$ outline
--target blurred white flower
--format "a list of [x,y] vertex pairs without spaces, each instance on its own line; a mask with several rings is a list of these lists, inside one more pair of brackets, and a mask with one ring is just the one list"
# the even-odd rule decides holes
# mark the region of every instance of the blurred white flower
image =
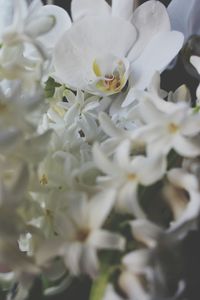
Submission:
[[57,256],[62,256],[67,267],[72,275],[77,275],[83,272],[88,274],[93,278],[97,276],[98,266],[97,249],[111,249],[124,250],[124,239],[120,235],[113,233],[101,228],[105,222],[113,206],[115,195],[115,191],[111,190],[110,191],[106,191],[95,196],[88,200],[84,194],[79,198],[72,199],[68,204],[69,205],[66,212],[60,213],[55,216],[55,230],[58,237],[52,240],[47,240],[39,249],[37,255],[37,260],[39,264]]
[[33,0],[29,7],[26,0],[20,0],[12,1],[8,0],[6,6],[3,1],[0,2],[2,21],[0,30],[2,43],[3,41],[8,47],[20,42],[27,42],[29,43],[34,42],[34,39],[40,36],[44,36],[44,40],[41,39],[41,43],[42,41],[46,47],[52,47],[52,42],[54,43],[62,34],[66,30],[71,26],[71,21],[69,15],[61,8],[57,6],[53,5],[48,5],[44,6],[40,0]]
[[171,208],[175,219],[171,224],[170,229],[169,227],[169,232],[172,232],[179,229],[179,228],[183,227],[183,235],[186,235],[187,231],[187,227],[192,228],[192,223],[196,229],[197,224],[197,220],[199,215],[200,209],[200,205],[199,196],[200,196],[198,180],[193,174],[188,173],[182,169],[172,169],[167,173],[167,177],[169,181],[170,185],[165,187],[165,194],[167,201]]
[[189,107],[186,103],[182,102],[177,103],[167,102],[158,97],[156,97],[150,93],[144,92],[137,95],[140,100],[139,107],[140,114],[142,119],[146,125],[141,129],[140,133],[142,138],[147,144],[147,153],[162,153],[167,155],[171,149],[173,149],[182,156],[189,157],[194,157],[199,155],[199,139],[198,135],[199,131],[200,117],[198,113],[196,114]]
[[139,184],[146,186],[150,185],[156,182],[163,177],[166,169],[166,162],[165,158],[161,155],[156,154],[156,157],[152,154],[146,157],[139,155],[135,156],[131,156],[131,142],[125,139],[116,149],[113,160],[109,159],[105,153],[103,153],[99,146],[96,144],[93,149],[94,160],[98,168],[106,175],[98,178],[97,180],[102,183],[109,188],[111,187],[116,189],[117,207],[120,211],[133,214],[137,217],[146,217],[140,206],[138,202],[138,197],[137,193]]

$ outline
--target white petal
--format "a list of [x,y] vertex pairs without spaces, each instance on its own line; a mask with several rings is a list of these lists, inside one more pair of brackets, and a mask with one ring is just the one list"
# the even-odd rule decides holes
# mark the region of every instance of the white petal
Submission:
[[91,234],[88,242],[94,247],[98,249],[107,249],[124,250],[125,246],[125,239],[121,236],[119,234],[115,234],[111,232],[104,230],[95,230],[97,231],[93,231],[92,234]]
[[[78,228],[83,228],[88,226],[88,222],[89,222],[88,218],[89,212],[89,205],[87,197],[84,195],[79,195],[79,197],[71,200],[72,201],[69,201],[68,213],[68,217],[67,219],[65,215],[62,216],[66,218],[65,222],[69,221],[70,218],[72,221],[72,225],[73,225]],[[68,235],[68,233],[65,234]]]
[[122,262],[129,270],[135,272],[139,272],[139,273],[144,270],[144,269],[147,265],[148,262],[150,258],[150,254],[148,249],[141,249],[139,250],[135,250],[132,252],[127,254],[123,257]]
[[[198,217],[200,212],[200,208],[199,193],[195,192],[191,191],[193,192],[190,192],[190,201],[189,201],[187,206],[186,206],[185,210],[181,216],[177,221],[172,223],[168,231],[170,233],[177,230],[177,232],[180,236],[181,238],[181,235],[184,236],[187,234],[188,230],[194,229],[195,226],[195,230],[198,222]],[[182,230],[182,235],[181,233]]]
[[[110,54],[123,59],[135,40],[136,36],[136,30],[131,24],[119,18],[99,17],[87,17],[73,25],[62,37],[55,48],[54,57],[54,61],[56,76],[64,83],[76,88],[83,89],[90,83],[95,80],[96,76],[92,68],[95,59],[99,57],[99,52],[102,55]],[[119,31],[122,37],[119,40]]]
[[[170,30],[170,24],[168,15],[165,7],[160,1],[151,0],[144,3],[138,7],[135,11],[133,15],[132,21],[138,30],[138,39],[128,56],[129,60],[132,61],[136,59],[141,53],[154,36],[159,33]],[[125,1],[120,1],[123,2]]]
[[129,181],[131,182],[125,183],[123,187],[121,187],[118,193],[118,199],[116,205],[117,210],[123,213],[133,214],[136,218],[142,218],[140,219],[146,218],[146,216],[139,204],[138,200],[137,191],[138,184],[135,182]]
[[[155,123],[155,122],[163,120],[165,118],[165,114],[161,111],[159,110],[157,106],[152,103],[151,98],[147,95],[143,100],[142,98],[139,104],[139,106],[138,104],[140,114],[144,122],[148,124],[151,123]],[[161,106],[163,101],[163,106],[165,106],[165,102],[163,99],[161,103],[160,102]]]
[[109,5],[107,4],[105,0],[72,0],[71,5],[71,11],[73,20],[76,21],[86,16],[92,16],[90,15],[99,16],[109,16],[110,14],[111,9]]
[[137,156],[135,160],[138,160],[137,164],[139,164],[140,171],[139,169],[138,174],[138,175],[140,183],[144,185],[150,185],[156,182],[161,179],[164,175],[166,171],[167,165],[167,161],[164,155],[160,154],[157,153],[156,155],[145,157],[147,158],[138,157]]
[[200,57],[196,56],[191,56],[190,60],[191,64],[195,67],[198,73],[200,74]]
[[129,160],[131,149],[131,142],[129,140],[125,140],[117,147],[116,152],[116,156],[115,154],[116,160],[118,164],[122,170],[128,168],[129,168],[130,164],[130,158]]
[[[195,23],[195,21],[199,18],[194,16],[194,10],[198,11],[199,5],[199,1],[197,0],[190,0],[190,2],[187,1],[189,0],[180,0],[182,1],[176,0],[172,0],[168,7],[168,11],[171,23],[171,25],[173,30],[181,31],[185,35],[185,39],[187,39],[190,35],[199,33],[199,27],[198,23],[196,24]],[[192,23],[193,23],[198,26],[194,27]]]
[[121,275],[119,279],[119,282],[120,286],[125,293],[126,294],[127,294],[129,299],[140,300],[150,300],[151,298],[151,296],[147,294],[145,290],[142,286],[140,279],[133,273],[131,273],[124,271]]
[[13,6],[13,0],[9,0],[5,1],[6,0],[1,0],[0,3],[0,38],[1,40],[1,36],[6,26],[10,25],[12,20]]
[[119,296],[118,296],[113,287],[114,286],[108,285],[107,290],[106,288],[105,294],[103,298],[103,300],[123,300],[123,298],[122,298]]
[[99,228],[102,226],[108,216],[110,212],[113,207],[116,195],[116,193],[114,190],[110,189],[111,190],[106,190],[98,194],[90,200],[89,207],[89,219],[88,221],[92,229]]
[[54,238],[43,242],[43,243],[40,244],[36,252],[36,260],[38,265],[43,265],[50,260],[53,259],[59,255],[61,247],[62,247],[63,243],[59,238]]
[[33,38],[37,38],[38,36],[43,35],[52,30],[55,25],[56,21],[54,17],[52,16],[47,16],[47,17],[42,16],[34,19],[28,23],[25,29],[25,33]]
[[173,94],[173,97],[172,98],[175,103],[183,102],[188,103],[192,102],[191,101],[191,97],[190,92],[186,85],[184,84],[182,85],[178,88],[176,90]]
[[126,20],[130,19],[131,16],[133,12],[134,2],[134,0],[122,0],[124,1],[118,0],[112,0],[112,15],[114,16],[118,16],[124,18]]
[[81,271],[82,271],[87,274],[91,276],[90,277],[94,279],[97,277],[98,273],[99,266],[98,259],[96,251],[96,249],[90,246],[85,245],[83,248],[82,254],[81,256],[80,265]]
[[184,135],[188,136],[192,136],[197,135],[200,131],[200,115],[198,114],[192,114],[186,119],[182,126],[181,131]]
[[196,177],[192,174],[186,172],[185,170],[176,168],[177,169],[170,169],[172,170],[168,171],[167,176],[168,180],[174,185],[187,190],[189,191],[192,190],[197,191],[198,189],[198,181]]
[[70,245],[66,244],[67,245],[63,245],[63,247],[60,251],[60,253],[64,258],[65,263],[67,268],[69,268],[70,272],[75,276],[79,275],[81,271],[80,260],[81,262],[81,256],[83,251],[83,247],[82,244],[77,242]]
[[198,139],[187,138],[180,135],[177,135],[173,143],[173,147],[177,153],[181,155],[182,156],[190,158],[197,157],[200,153],[200,143],[198,140]]
[[107,114],[103,112],[102,111],[99,115],[99,120],[101,127],[106,134],[111,137],[119,137],[125,134],[125,133],[121,128],[117,128],[110,118],[109,118]]
[[27,2],[31,4],[29,5],[28,10],[28,18],[30,15],[30,17],[34,15],[35,14],[37,14],[39,10],[43,7],[43,4],[41,0],[30,0]]
[[46,5],[41,8],[39,16],[52,16],[55,20],[55,24],[53,28],[46,34],[45,34],[41,37],[38,39],[48,48],[54,48],[58,41],[60,39],[64,32],[66,32],[71,26],[71,20],[67,12],[63,9],[55,5]]
[[125,98],[125,99],[122,104],[122,108],[126,107],[131,104],[135,104],[133,103],[136,102],[135,92],[135,88],[130,88]]
[[151,79],[156,71],[163,71],[172,60],[178,53],[182,46],[183,42],[183,36],[181,33],[173,31],[172,32],[168,31],[157,35],[153,38],[139,57],[138,59],[131,64],[132,75],[135,81],[135,85],[140,89],[146,88],[149,84]]
[[198,106],[200,102],[200,84],[199,84],[196,91],[197,100]]
[[162,232],[162,229],[156,225],[149,221],[145,220],[138,220],[130,222],[130,223],[133,235],[137,240],[143,243],[147,246],[151,248],[154,248],[157,244],[157,240],[160,236]]
[[118,167],[106,157],[107,156],[103,153],[98,144],[95,144],[93,147],[93,155],[94,161],[99,169],[105,173],[106,174],[110,174],[110,175],[114,174],[114,173],[119,171]]
[[[75,237],[76,235],[76,228],[69,218],[64,214],[63,214],[59,213],[61,214],[56,214],[56,216],[54,222],[55,230],[59,235],[60,236],[65,237],[67,239],[71,239]],[[66,237],[65,235],[66,233]]]

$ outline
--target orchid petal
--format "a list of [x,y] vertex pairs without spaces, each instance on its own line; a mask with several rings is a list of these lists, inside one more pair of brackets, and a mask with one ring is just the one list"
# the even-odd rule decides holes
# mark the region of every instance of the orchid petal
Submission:
[[[182,46],[183,42],[183,36],[181,33],[173,31],[167,31],[162,33],[155,36],[150,42],[144,50],[138,59],[131,64],[131,68],[133,73],[133,77],[135,82],[135,86],[139,89],[143,89],[148,86],[152,77],[156,71],[162,72],[171,61],[178,53]],[[161,47],[157,47],[158,44]]]
[[42,7],[38,16],[45,17],[50,17],[54,20],[55,20],[54,26],[49,32],[45,34],[41,37],[38,39],[48,48],[53,48],[57,43],[65,31],[66,32],[71,26],[71,20],[67,12],[63,9],[55,5],[46,5]]
[[[55,75],[64,83],[76,88],[83,89],[96,79],[96,75],[92,67],[95,59],[99,57],[99,52],[102,56],[110,54],[123,59],[127,52],[130,48],[135,40],[136,36],[136,30],[131,24],[119,18],[99,17],[87,17],[76,23],[65,33],[55,47],[54,57]],[[119,30],[121,33],[121,37],[119,40]],[[66,61],[67,65],[64,62]]]
[[124,18],[126,20],[130,19],[131,16],[133,12],[134,4],[134,0],[122,0],[124,1],[118,0],[112,0],[112,15],[114,16],[118,16]]
[[[129,54],[128,57],[130,61],[133,61],[139,57],[141,53],[151,40],[157,34],[170,30],[170,23],[166,8],[161,2],[153,0],[144,3],[138,7],[135,11],[133,15],[132,22],[138,30],[138,39]],[[120,1],[123,2],[125,1]]]
[[111,8],[110,7],[106,2],[105,0],[72,0],[71,7],[71,11],[73,20],[76,21],[86,16],[107,16],[105,15],[109,16]]
[[186,40],[190,35],[199,33],[199,26],[196,22],[199,18],[199,1],[197,0],[190,0],[190,2],[187,1],[189,0],[181,0],[181,2],[178,0],[173,0],[169,5],[167,10],[169,15],[173,31],[174,30],[181,31],[184,35]]

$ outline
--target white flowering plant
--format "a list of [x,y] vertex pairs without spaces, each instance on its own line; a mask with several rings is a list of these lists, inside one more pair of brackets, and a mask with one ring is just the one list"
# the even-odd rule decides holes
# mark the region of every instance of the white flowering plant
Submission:
[[35,282],[39,279],[44,298],[69,289],[77,277],[86,276],[90,279],[90,300],[189,300],[187,294],[188,284],[184,266],[185,260],[182,249],[189,234],[193,231],[198,232],[200,205],[200,84],[196,90],[196,96],[192,96],[186,84],[167,91],[162,89],[162,72],[175,66],[179,51],[184,56],[183,60],[200,82],[200,62],[199,39],[200,26],[197,18],[199,11],[198,1],[173,0],[167,9],[160,1],[149,0],[142,4],[133,0],[112,0],[111,6],[104,0],[71,0],[71,17],[64,9],[52,4],[45,5],[39,0],[0,0],[0,286],[6,300],[24,300],[29,298]]

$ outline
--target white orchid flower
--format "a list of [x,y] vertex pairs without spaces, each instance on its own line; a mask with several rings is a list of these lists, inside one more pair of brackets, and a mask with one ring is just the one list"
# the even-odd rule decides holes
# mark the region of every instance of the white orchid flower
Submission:
[[[145,4],[140,6],[133,14],[132,21],[119,17],[119,13],[110,14],[108,5],[102,1],[95,1],[95,5],[100,8],[94,14],[94,1],[80,1],[72,3],[72,9],[74,16],[78,15],[81,19],[74,23],[70,29],[64,34],[56,46],[54,56],[55,78],[59,81],[67,84],[71,87],[85,90],[93,94],[101,95],[110,95],[118,93],[123,89],[131,72],[131,85],[136,86],[142,89],[147,86],[151,77],[156,70],[162,71],[178,52],[182,45],[183,39],[182,34],[170,31],[170,25],[166,10],[162,4],[157,1],[149,1]],[[124,105],[129,105],[132,98],[130,93]],[[130,1],[124,1],[123,4],[130,8]],[[158,48],[158,43],[162,48],[155,56],[155,52]],[[112,7],[117,7],[118,2]],[[66,64],[62,62],[66,60]]]
[[[136,39],[137,34],[134,26],[122,19],[115,17],[95,17],[91,16],[83,19],[76,23],[63,35],[62,39],[57,44],[55,48],[54,56],[55,78],[62,82],[67,84],[71,87],[77,89],[82,89],[93,94],[102,95],[110,95],[120,92],[125,85],[129,74],[129,62],[126,57],[127,52],[129,51]],[[63,62],[63,58],[67,64],[67,68]],[[121,32],[121,36],[119,40],[119,32]]]
[[131,213],[138,217],[145,217],[145,215],[138,203],[138,199],[137,192],[139,184],[146,186],[150,185],[162,178],[165,172],[166,168],[166,161],[162,155],[151,156],[147,157],[139,155],[131,158],[131,142],[128,140],[124,140],[116,149],[115,155],[113,160],[110,160],[105,153],[103,153],[99,146],[96,144],[93,149],[94,160],[97,166],[105,175],[96,179],[105,184],[109,187],[111,186],[116,189],[117,193],[116,197],[117,201],[116,205],[119,210],[127,213]]

